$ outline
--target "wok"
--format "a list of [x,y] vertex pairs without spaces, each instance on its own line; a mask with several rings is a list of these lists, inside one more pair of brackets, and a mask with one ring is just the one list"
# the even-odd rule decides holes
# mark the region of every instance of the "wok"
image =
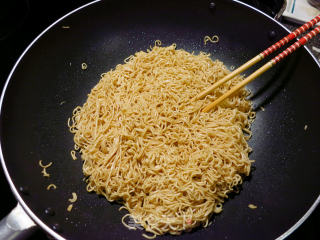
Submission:
[[[76,106],[84,103],[91,88],[98,82],[100,74],[113,68],[129,55],[141,50],[145,50],[159,38],[165,46],[176,42],[178,48],[196,52],[203,51],[211,53],[213,59],[221,59],[228,67],[238,66],[284,36],[288,32],[281,24],[259,11],[240,2],[216,0],[213,4],[206,0],[148,1],[144,0],[126,1],[98,1],[90,3],[70,13],[53,24],[31,43],[16,63],[8,78],[1,97],[0,133],[2,166],[13,192],[22,208],[35,223],[56,239],[142,239],[143,230],[131,231],[122,226],[121,219],[124,213],[118,211],[119,204],[109,202],[102,197],[86,192],[82,171],[82,161],[72,161],[70,151],[74,146],[72,134],[68,132],[67,121]],[[248,144],[254,149],[249,158],[256,160],[250,176],[244,181],[240,194],[231,195],[224,205],[224,211],[212,218],[213,224],[207,228],[201,228],[178,236],[164,235],[157,239],[283,239],[301,224],[317,206],[319,199],[320,166],[318,162],[320,149],[320,115],[317,110],[320,97],[319,65],[306,48],[302,48],[280,64],[260,77],[248,86],[252,93],[250,97],[258,114],[252,128],[253,135]],[[54,162],[48,170],[51,178],[44,178],[38,163],[40,159],[45,163]],[[203,38],[207,35],[219,35],[219,43],[203,45]],[[72,192],[77,192],[78,198],[71,212],[66,211]],[[15,229],[6,229],[2,223],[0,230],[8,235],[16,234]],[[50,183],[56,184],[58,189],[49,191],[45,190]],[[247,207],[251,203],[259,206],[255,211]],[[87,71],[80,68],[84,61],[88,66]],[[23,214],[18,207],[14,214]],[[260,110],[261,105],[266,111]],[[14,219],[11,214],[8,218]]]

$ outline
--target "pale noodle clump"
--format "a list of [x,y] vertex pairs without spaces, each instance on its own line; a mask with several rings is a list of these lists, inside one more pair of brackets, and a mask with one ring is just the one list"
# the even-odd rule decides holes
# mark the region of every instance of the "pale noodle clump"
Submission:
[[102,194],[110,201],[121,201],[137,224],[141,224],[147,232],[157,235],[166,233],[179,234],[183,231],[189,230],[201,224],[207,227],[211,214],[222,212],[222,204],[229,193],[234,191],[234,187],[242,183],[242,176],[249,175],[251,162],[247,156],[251,150],[247,143],[247,138],[243,131],[250,134],[250,124],[254,115],[251,111],[251,103],[245,99],[249,92],[243,89],[227,100],[214,111],[203,113],[199,110],[243,79],[239,77],[217,89],[214,93],[202,100],[192,101],[195,96],[229,72],[221,61],[212,61],[208,54],[201,52],[198,56],[181,49],[177,50],[175,44],[168,47],[160,47],[157,41],[155,46],[146,52],[141,51],[126,59],[124,64],[117,65],[115,69],[103,74],[100,81],[91,91],[83,107],[76,107],[68,124],[71,131],[74,135],[75,147],[80,151],[83,161],[83,171],[87,177],[87,190]]

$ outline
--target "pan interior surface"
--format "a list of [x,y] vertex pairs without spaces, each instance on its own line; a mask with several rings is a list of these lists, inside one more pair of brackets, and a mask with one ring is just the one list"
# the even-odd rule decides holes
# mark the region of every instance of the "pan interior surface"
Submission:
[[[149,48],[158,39],[166,46],[176,43],[178,47],[197,54],[201,51],[211,53],[213,59],[219,59],[229,67],[238,66],[251,58],[286,34],[286,30],[271,19],[252,9],[233,1],[217,1],[214,9],[209,8],[209,2],[205,0],[175,1],[102,1],[88,6],[61,20],[40,37],[25,54],[15,69],[7,86],[1,108],[1,148],[6,167],[15,188],[26,187],[29,193],[20,195],[28,207],[41,221],[50,227],[56,224],[60,225],[59,234],[65,239],[141,239],[142,230],[130,231],[122,225],[121,218],[126,213],[118,211],[120,204],[110,203],[104,198],[87,192],[83,177],[81,159],[73,161],[70,154],[74,144],[72,135],[68,130],[67,121],[75,107],[84,103],[91,88],[97,84],[101,73],[109,71],[135,52]],[[288,59],[260,77],[247,87],[252,91],[251,99],[258,114],[252,128],[253,136],[249,142],[254,151],[249,157],[255,160],[251,176],[244,181],[240,194],[231,196],[226,202],[222,213],[214,216],[210,226],[177,236],[163,235],[158,239],[274,239],[282,235],[308,211],[319,195],[320,166],[318,162],[320,147],[320,116],[317,105],[320,101],[320,68],[306,50],[301,49]],[[46,170],[51,176],[45,179],[38,164],[39,160],[54,164]],[[73,191],[79,196],[71,212],[66,211]],[[220,42],[204,44],[205,35],[219,35]],[[45,190],[51,182],[57,186],[56,190]],[[52,216],[45,213],[49,206],[56,213]],[[269,39],[269,31],[276,31],[276,38]],[[249,203],[258,206],[255,210],[248,208]],[[81,67],[82,62],[89,66],[85,71]]]

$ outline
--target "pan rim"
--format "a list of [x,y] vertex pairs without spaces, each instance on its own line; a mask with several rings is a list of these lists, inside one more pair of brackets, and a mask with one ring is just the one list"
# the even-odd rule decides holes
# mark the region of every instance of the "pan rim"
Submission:
[[[291,234],[304,223],[306,219],[307,219],[320,203],[320,193],[315,201],[304,215],[293,225],[286,231],[275,239],[276,240],[282,240],[289,236]],[[281,23],[276,20],[268,15],[262,11],[256,8],[238,0],[233,0],[231,1],[236,2],[254,10],[258,12],[271,20],[275,23],[277,24],[284,29],[289,33],[291,32],[288,28]],[[308,47],[304,45],[304,49],[309,53],[320,69],[320,63],[308,48]],[[1,108],[1,104],[0,106]]]
[[[2,150],[2,143],[0,140],[0,158],[2,167],[5,175],[12,191],[14,195],[18,202],[29,217],[39,226],[49,234],[56,239],[60,240],[64,240],[66,239],[52,229],[39,218],[28,206],[23,200],[18,191],[11,178],[5,163]],[[58,19],[51,24],[36,37],[27,47],[20,56],[14,65],[8,76],[1,94],[0,103],[0,116],[2,113],[2,107],[4,98],[8,85],[15,70],[24,56],[29,50],[38,40],[42,36],[53,27],[61,21],[74,13],[88,6],[96,3],[102,0],[95,0],[79,7],[69,12]]]
[[[60,240],[64,240],[66,239],[52,229],[39,218],[33,212],[27,205],[23,200],[18,191],[11,178],[5,163],[2,150],[2,144],[0,140],[0,159],[3,170],[9,184],[10,188],[18,202],[22,207],[29,217],[39,226],[49,234],[56,239]],[[94,0],[75,9],[69,12],[55,21],[39,34],[27,47],[20,56],[14,65],[7,78],[1,94],[0,103],[0,114],[1,116],[3,102],[7,87],[16,68],[24,56],[29,50],[37,41],[41,37],[54,26],[67,17],[80,10],[90,5],[100,2],[102,0]],[[277,240],[281,240],[286,238],[300,226],[311,214],[316,208],[320,202],[320,193],[315,201],[304,215],[293,225],[286,231],[275,239]],[[239,4],[245,6],[261,14],[271,20],[278,25],[288,32],[290,32],[290,30],[282,24],[262,11],[256,8],[238,0],[231,0]],[[304,48],[314,60],[320,69],[320,63],[312,53],[305,45]]]

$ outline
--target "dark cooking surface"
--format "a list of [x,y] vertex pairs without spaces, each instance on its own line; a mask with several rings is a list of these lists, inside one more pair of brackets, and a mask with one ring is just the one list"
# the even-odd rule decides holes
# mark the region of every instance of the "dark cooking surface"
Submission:
[[[30,41],[47,26],[56,19],[63,15],[65,13],[79,5],[81,5],[88,1],[65,1],[61,3],[54,1],[47,2],[30,0],[30,9],[26,16],[23,14],[16,14],[20,11],[13,11],[13,15],[15,12],[17,17],[9,19],[16,22],[11,25],[18,27],[19,31],[12,32],[7,35],[6,32],[1,32],[0,48],[2,56],[1,57],[1,66],[0,79],[2,84],[16,60],[21,53]],[[319,230],[315,227],[318,227],[320,222],[319,211],[319,207],[306,222],[289,239],[312,239],[316,239],[316,235],[319,235]],[[3,204],[0,209],[1,217],[8,213],[9,210],[15,205],[15,201],[4,179],[2,172],[1,171],[0,185],[5,192],[3,196],[7,196],[7,204]],[[43,239],[44,235],[40,230],[39,233],[31,239]],[[42,11],[38,12],[39,7],[41,7]],[[22,12],[27,8],[23,7]],[[19,23],[20,19],[23,24]],[[5,23],[3,20],[1,24]],[[25,1],[20,1],[21,3]]]

